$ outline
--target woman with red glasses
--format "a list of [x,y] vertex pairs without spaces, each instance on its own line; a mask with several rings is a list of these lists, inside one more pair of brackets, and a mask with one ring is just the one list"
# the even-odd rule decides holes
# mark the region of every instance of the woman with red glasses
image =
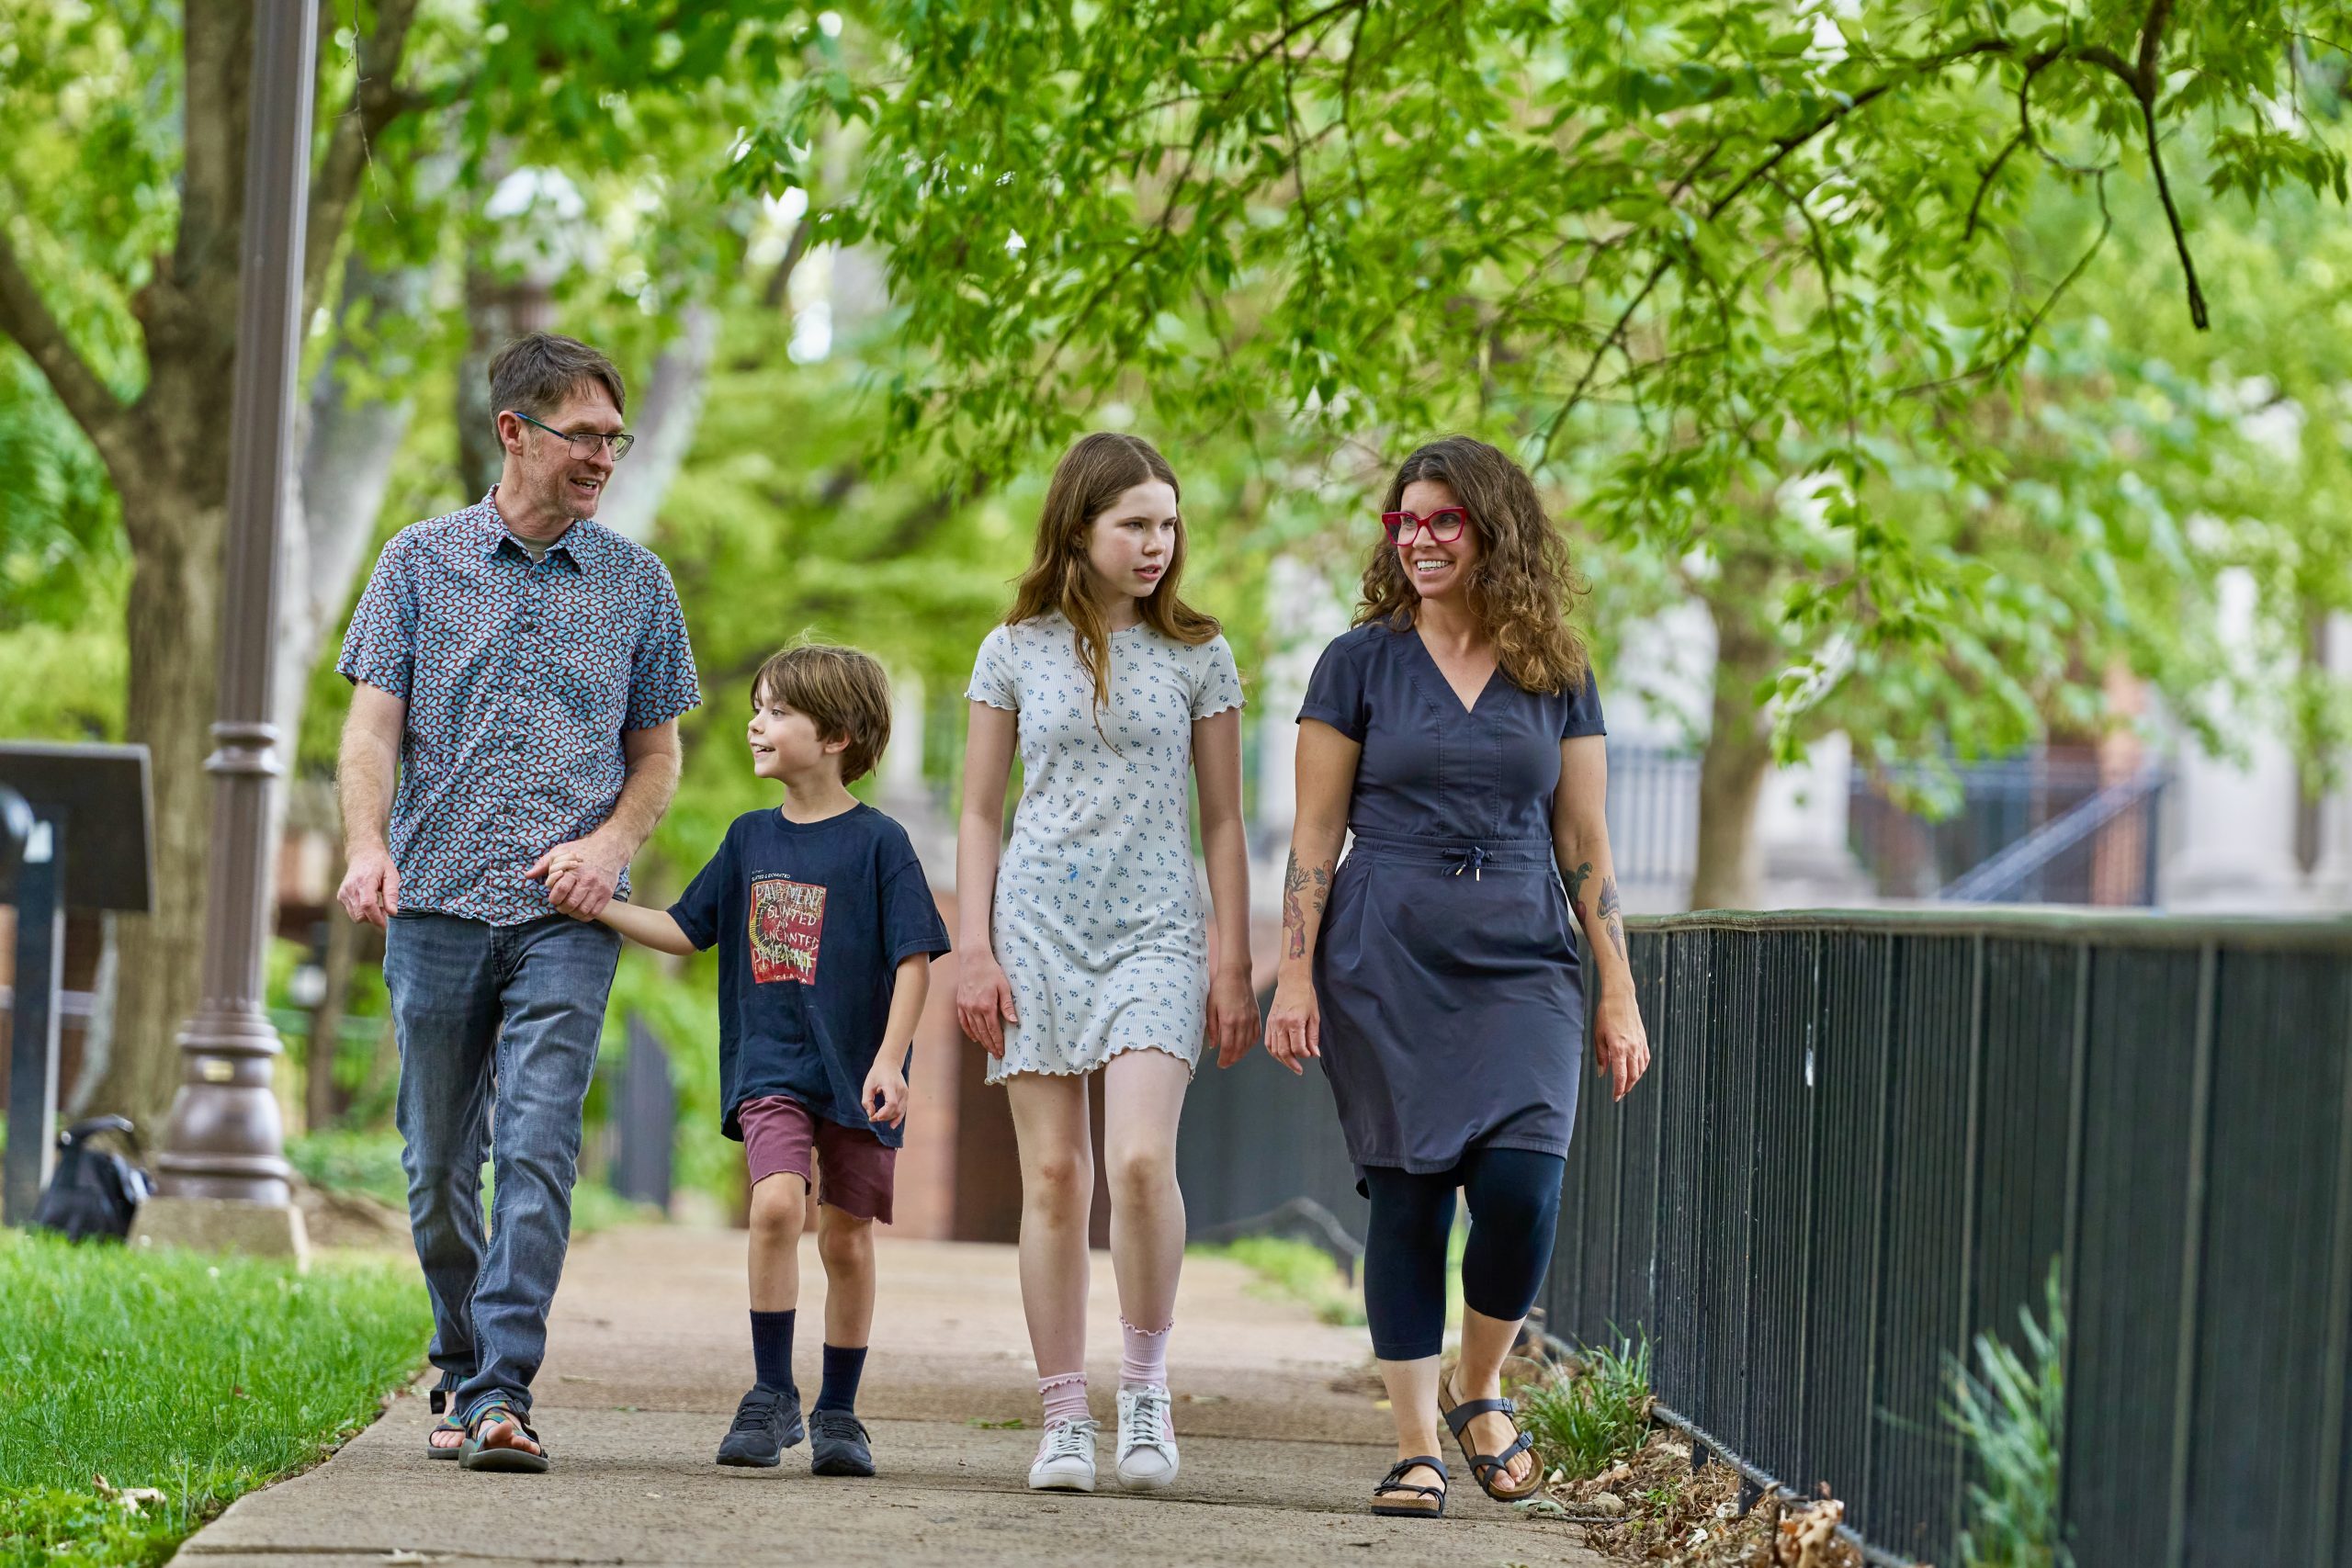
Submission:
[[[1532,1495],[1543,1475],[1500,1389],[1500,1371],[1548,1268],[1577,1100],[1586,1015],[1574,925],[1582,924],[1598,974],[1597,1056],[1621,1100],[1647,1068],[1650,1053],[1633,992],[1604,815],[1606,768],[1601,708],[1585,649],[1564,614],[1578,587],[1562,538],[1524,471],[1490,445],[1453,436],[1415,450],[1391,483],[1352,629],[1323,651],[1298,716],[1297,809],[1284,888],[1284,943],[1266,1043],[1294,1071],[1320,1057],[1371,1213],[1364,1263],[1367,1316],[1397,1430],[1397,1461],[1374,1491],[1374,1514],[1442,1516],[1448,1478],[1436,1432],[1442,1416],[1483,1490],[1505,1502]],[[1472,1222],[1462,1268],[1464,1311],[1459,1361],[1442,1367],[1447,1249],[1456,1188],[1464,1189]]]

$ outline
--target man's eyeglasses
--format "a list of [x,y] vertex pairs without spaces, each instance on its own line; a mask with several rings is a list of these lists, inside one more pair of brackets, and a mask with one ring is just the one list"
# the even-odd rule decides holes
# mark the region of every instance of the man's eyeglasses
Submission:
[[517,411],[508,410],[521,421],[566,440],[574,457],[584,460],[594,458],[600,446],[609,445],[612,459],[616,462],[626,457],[636,442],[636,436],[628,433],[606,433],[588,431],[570,432],[560,431]]
[[1426,516],[1418,517],[1408,511],[1393,511],[1381,513],[1381,523],[1391,545],[1411,541],[1418,530],[1425,529],[1432,541],[1449,544],[1459,539],[1470,518],[1464,508],[1456,506],[1438,509]]

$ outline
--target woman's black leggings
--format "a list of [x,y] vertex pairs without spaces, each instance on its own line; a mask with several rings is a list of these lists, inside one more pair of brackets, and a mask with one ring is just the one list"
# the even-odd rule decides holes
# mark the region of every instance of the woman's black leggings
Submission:
[[1524,1318],[1535,1301],[1553,1250],[1566,1161],[1558,1155],[1508,1148],[1473,1149],[1451,1170],[1419,1175],[1396,1168],[1365,1167],[1363,1172],[1372,1203],[1364,1259],[1366,1311],[1375,1354],[1382,1360],[1415,1360],[1440,1355],[1445,1325],[1445,1271],[1456,1188],[1464,1189],[1471,1221],[1462,1269],[1464,1301],[1471,1310],[1505,1322]]

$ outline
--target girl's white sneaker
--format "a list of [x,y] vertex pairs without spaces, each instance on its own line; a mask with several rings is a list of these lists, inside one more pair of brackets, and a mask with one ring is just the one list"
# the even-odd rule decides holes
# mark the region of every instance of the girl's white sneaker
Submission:
[[1123,1386],[1118,1393],[1118,1434],[1115,1471],[1121,1484],[1131,1489],[1158,1490],[1172,1484],[1179,1472],[1179,1455],[1172,1429],[1170,1391],[1160,1385]]
[[1091,1419],[1057,1421],[1046,1428],[1029,1472],[1028,1484],[1032,1490],[1061,1490],[1091,1493],[1094,1488],[1096,1472],[1095,1453],[1098,1425]]

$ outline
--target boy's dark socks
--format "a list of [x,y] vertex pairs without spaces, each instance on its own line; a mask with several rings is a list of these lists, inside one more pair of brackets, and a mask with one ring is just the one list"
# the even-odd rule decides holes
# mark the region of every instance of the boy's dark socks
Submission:
[[792,1370],[792,1344],[797,1310],[765,1313],[754,1309],[750,1313],[756,1380],[761,1384],[782,1391],[797,1393]]
[[854,1411],[859,1384],[867,1353],[865,1347],[845,1348],[827,1344],[822,1347],[822,1382],[815,1410]]

